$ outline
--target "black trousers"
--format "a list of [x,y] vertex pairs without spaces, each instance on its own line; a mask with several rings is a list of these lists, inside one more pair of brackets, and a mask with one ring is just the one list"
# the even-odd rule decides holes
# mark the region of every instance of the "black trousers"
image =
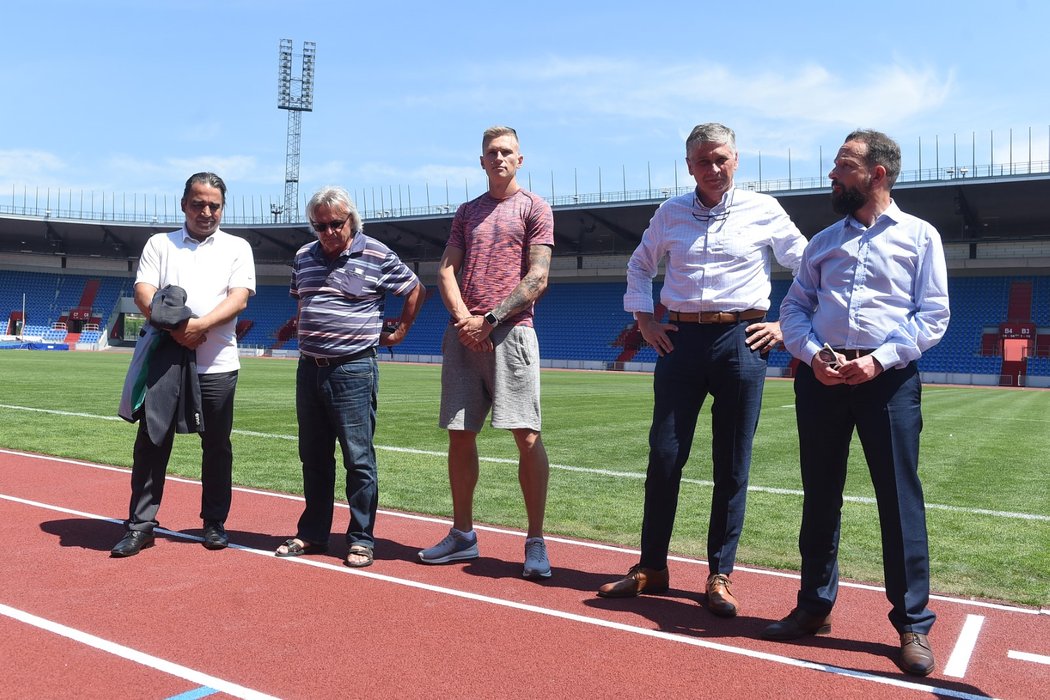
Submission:
[[[205,429],[200,435],[202,449],[201,478],[203,487],[200,518],[205,521],[225,522],[230,510],[232,495],[232,447],[230,436],[232,431],[234,400],[238,371],[198,375],[201,391],[203,420]],[[129,515],[126,525],[129,530],[151,531],[158,526],[157,516],[163,495],[166,472],[175,434],[175,424],[171,425],[160,445],[154,445],[146,429],[145,420],[140,420],[134,447]]]

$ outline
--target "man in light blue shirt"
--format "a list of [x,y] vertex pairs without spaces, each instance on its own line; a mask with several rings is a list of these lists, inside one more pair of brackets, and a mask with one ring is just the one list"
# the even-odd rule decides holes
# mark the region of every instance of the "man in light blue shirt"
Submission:
[[837,554],[848,452],[854,429],[859,433],[879,507],[887,598],[893,607],[888,617],[900,635],[901,652],[896,662],[904,672],[927,676],[935,666],[927,635],[936,617],[929,607],[929,558],[923,494],[918,474],[919,435],[921,430],[921,383],[916,363],[923,352],[941,340],[949,321],[946,266],[940,236],[933,226],[898,209],[890,193],[900,169],[900,146],[881,132],[862,130],[851,133],[837,154],[831,174],[833,209],[846,217],[814,236],[804,254],[802,265],[781,307],[780,320],[786,347],[800,362],[795,382],[801,470],[805,494],[799,543],[802,562],[801,586],[796,607],[787,617],[763,630],[763,638],[782,640],[829,633],[838,584]]

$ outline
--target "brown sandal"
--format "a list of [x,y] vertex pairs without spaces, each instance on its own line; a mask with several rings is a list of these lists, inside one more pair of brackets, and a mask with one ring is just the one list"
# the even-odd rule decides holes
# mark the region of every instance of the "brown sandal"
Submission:
[[[285,541],[275,552],[275,557],[294,557],[303,555],[323,553],[327,551],[327,546],[307,542],[301,543],[294,538]],[[281,547],[285,548],[284,552],[280,551]]]
[[[373,549],[367,546],[359,544],[355,544],[350,547],[346,560],[344,562],[346,566],[354,568],[362,568],[372,565],[374,560]],[[357,562],[350,559],[351,556],[365,557],[365,561]]]

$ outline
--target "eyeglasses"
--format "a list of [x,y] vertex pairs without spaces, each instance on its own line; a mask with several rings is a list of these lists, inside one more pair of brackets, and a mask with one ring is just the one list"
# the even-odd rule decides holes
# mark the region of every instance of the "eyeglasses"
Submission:
[[324,233],[330,229],[333,233],[337,233],[342,229],[349,219],[349,217],[342,220],[327,222],[315,222],[311,221],[311,225],[315,232],[320,233]]
[[731,191],[729,198],[724,207],[720,211],[716,211],[703,205],[698,196],[694,192],[694,209],[690,211],[694,219],[701,223],[707,224],[720,222],[724,222],[728,219],[733,202],[735,193]]

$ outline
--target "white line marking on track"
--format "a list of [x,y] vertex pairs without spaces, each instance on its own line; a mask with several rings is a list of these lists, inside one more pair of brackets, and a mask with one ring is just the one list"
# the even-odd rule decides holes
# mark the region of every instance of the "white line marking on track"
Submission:
[[1046,665],[1050,665],[1050,656],[1012,650],[1008,650],[1008,657],[1013,659],[1027,661]]
[[[304,558],[276,558],[271,551],[253,548],[231,542],[229,549],[266,557],[282,565],[310,566],[346,575],[360,576],[387,583],[569,621],[757,659],[788,666],[818,671],[902,689],[909,689],[942,696],[970,700],[983,700],[988,697],[861,671],[808,661],[688,636],[635,626],[539,606],[387,575]],[[102,649],[149,665],[208,687],[215,688],[239,697],[269,697],[261,695],[239,695],[234,688],[246,693],[254,692],[202,674],[192,676],[175,673],[176,669],[192,675],[197,672],[69,628],[59,624],[42,620],[56,628],[51,630]],[[120,522],[104,516],[70,510],[0,493],[0,498],[41,508],[108,522]],[[42,619],[0,604],[0,612],[20,620],[33,624]],[[198,536],[157,528],[157,532],[169,536],[199,541]],[[120,650],[137,657],[126,656]],[[60,630],[69,630],[69,635]]]
[[233,696],[250,700],[266,700],[274,697],[154,656],[134,649],[0,603],[0,614],[21,622],[64,637],[91,647],[180,678],[201,686],[206,686]]
[[[930,599],[966,606],[991,609],[1024,614],[1050,614],[1050,610],[1037,610],[999,603],[957,598],[943,595],[931,594]],[[0,454],[6,454],[129,474],[131,469],[65,458],[22,452],[0,448]],[[640,555],[640,550],[619,546],[546,535],[548,541],[574,546],[635,555]],[[448,525],[452,522],[446,518],[379,509],[379,513],[385,516]],[[293,501],[304,502],[304,497],[244,487],[233,486],[234,491]],[[800,580],[800,575],[796,573],[754,568],[736,565],[735,570],[767,576]],[[498,527],[476,524],[474,529],[525,538],[525,533]],[[839,587],[880,592],[885,592],[884,587],[840,580]],[[692,565],[707,565],[706,560],[670,555],[669,560]],[[200,486],[199,480],[168,475],[165,480]],[[348,510],[348,504],[336,502],[335,507]],[[123,519],[103,518],[112,522],[123,523]],[[7,497],[0,494],[0,499],[21,500],[15,497]],[[100,517],[86,514],[82,514],[86,517]],[[76,511],[67,511],[79,515]]]
[[985,620],[984,616],[968,614],[955,645],[943,672],[944,675],[959,678],[964,678],[981,629]]

